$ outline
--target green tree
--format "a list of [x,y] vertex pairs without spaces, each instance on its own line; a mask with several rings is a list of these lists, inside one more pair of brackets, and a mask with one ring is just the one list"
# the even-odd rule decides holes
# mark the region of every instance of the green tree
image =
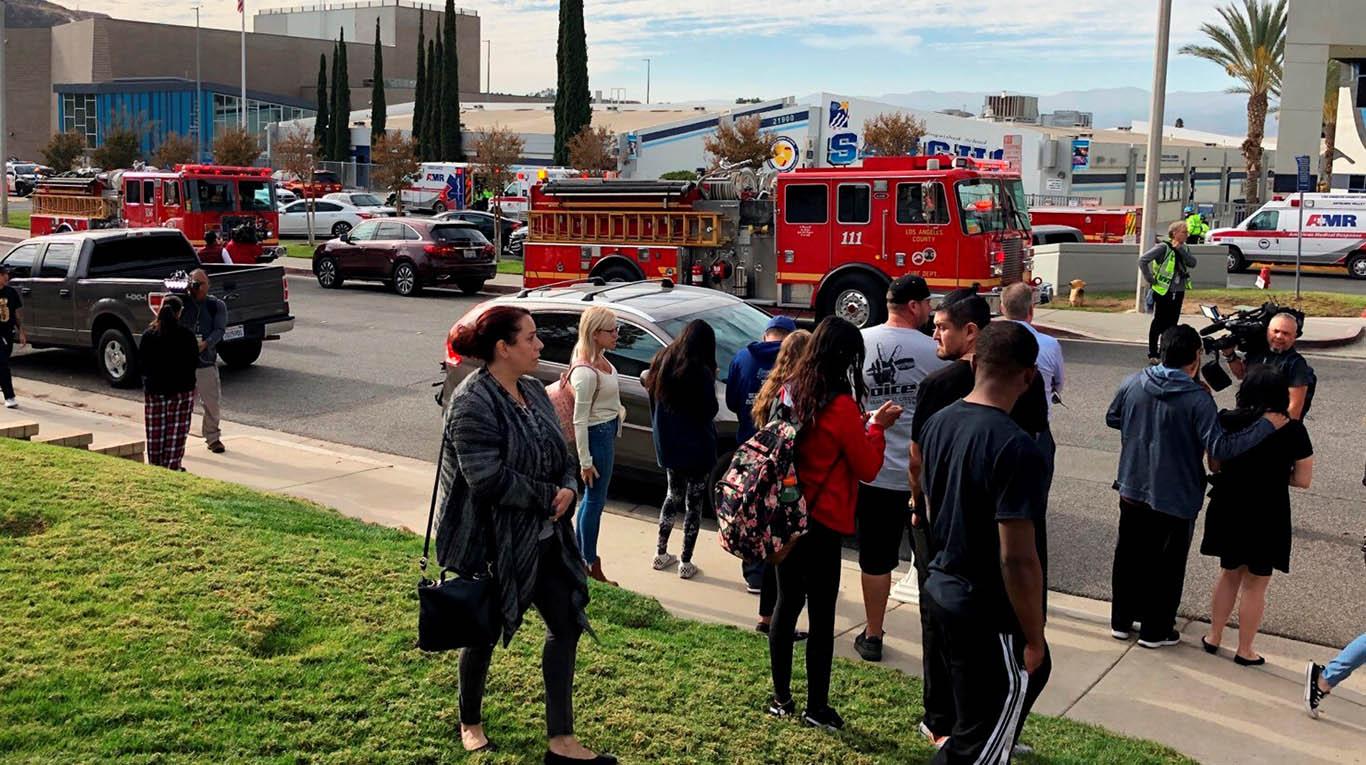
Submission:
[[443,29],[444,45],[444,57],[441,63],[442,78],[441,83],[441,122],[440,143],[442,159],[449,161],[460,161],[463,155],[460,125],[460,103],[458,65],[458,53],[456,35],[456,16],[454,0],[446,0]]
[[351,146],[350,127],[351,103],[347,52],[343,29],[338,43],[337,66],[337,74],[333,82],[334,106],[332,113],[334,125],[333,134],[333,161],[344,162],[349,159]]
[[374,61],[371,103],[372,110],[371,119],[371,139],[372,145],[379,137],[384,135],[387,121],[387,109],[383,78],[383,67],[379,20],[377,17],[375,26]]
[[327,62],[325,54],[320,54],[320,59],[316,90],[317,114],[314,127],[314,143],[320,155],[326,159],[330,153],[330,141],[329,102],[327,78]]
[[142,121],[122,111],[114,117],[102,131],[102,144],[92,152],[92,161],[98,166],[106,170],[111,170],[131,167],[133,163],[143,156],[141,142],[142,136],[145,131]]
[[1184,45],[1179,52],[1218,64],[1237,84],[1227,92],[1247,94],[1247,136],[1241,147],[1246,167],[1244,198],[1253,208],[1260,204],[1259,186],[1263,176],[1263,143],[1269,97],[1279,97],[1283,70],[1286,30],[1286,0],[1242,0],[1242,7],[1233,2],[1217,9],[1224,25],[1204,24],[1200,28],[1212,45]]
[[558,78],[554,111],[555,125],[554,160],[557,165],[567,165],[569,160],[568,146],[571,139],[591,123],[592,113],[587,66],[587,52],[582,0],[561,0],[559,11],[559,36],[557,50]]
[[83,133],[74,130],[70,130],[65,132],[54,134],[41,151],[45,164],[51,166],[55,172],[65,172],[71,170],[77,159],[82,156],[86,148],[86,140]]
[[425,40],[425,11],[420,11],[419,18],[419,33],[417,46],[416,77],[414,93],[414,105],[411,135],[416,140],[418,147],[418,158],[424,158],[425,154],[421,148],[422,144],[423,126],[425,115],[424,111],[426,100],[426,66],[427,48]]
[[428,72],[428,94],[424,127],[424,141],[426,149],[425,157],[427,161],[437,161],[441,159],[440,134],[441,113],[440,106],[443,69],[441,63],[443,52],[441,39],[438,34],[434,42],[429,42],[430,54]]

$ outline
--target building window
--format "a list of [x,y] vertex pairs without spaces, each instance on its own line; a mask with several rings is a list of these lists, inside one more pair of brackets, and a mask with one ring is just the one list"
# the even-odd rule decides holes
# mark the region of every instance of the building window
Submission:
[[93,94],[63,93],[62,98],[63,131],[76,131],[84,136],[88,147],[94,147],[97,143],[97,110],[96,99]]

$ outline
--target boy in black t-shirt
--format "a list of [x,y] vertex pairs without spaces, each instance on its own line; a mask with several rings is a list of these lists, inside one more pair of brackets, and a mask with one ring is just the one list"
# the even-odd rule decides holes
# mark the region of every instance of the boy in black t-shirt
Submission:
[[1037,342],[1028,330],[1012,321],[989,325],[978,337],[972,363],[976,382],[970,394],[931,417],[922,431],[923,484],[932,524],[931,536],[933,557],[921,601],[941,630],[950,671],[956,720],[934,763],[1008,761],[1024,721],[1048,679],[1052,666],[1044,636],[1044,556],[1040,538],[1047,492],[1045,458],[1032,437],[1007,415],[1029,388],[1035,376]]
[[27,337],[23,326],[21,309],[23,305],[19,292],[10,285],[10,268],[0,264],[0,393],[3,393],[5,408],[13,408],[17,406],[9,365],[11,355],[16,345],[21,346],[27,343]]

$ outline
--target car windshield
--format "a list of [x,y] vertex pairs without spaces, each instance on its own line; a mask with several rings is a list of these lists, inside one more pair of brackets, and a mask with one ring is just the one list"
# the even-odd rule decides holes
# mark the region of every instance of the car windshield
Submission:
[[1013,210],[1025,210],[1023,190],[1018,182],[984,178],[957,183],[956,187],[964,234],[975,234],[1019,228],[1021,224]]
[[451,226],[436,226],[431,229],[432,238],[436,241],[444,243],[465,244],[482,244],[488,242],[481,233],[474,229],[466,226]]
[[660,322],[660,326],[672,337],[677,337],[690,321],[700,319],[708,323],[716,333],[718,378],[724,384],[731,363],[738,352],[749,344],[761,340],[771,317],[753,306],[741,303],[724,306]]
[[315,171],[313,175],[313,182],[320,184],[340,184],[338,176],[331,171]]
[[356,194],[351,197],[352,204],[361,207],[375,207],[382,206],[382,201],[376,196],[368,194]]
[[235,210],[235,199],[234,182],[227,180],[192,179],[187,181],[187,195],[191,210],[195,212],[226,212]]
[[276,209],[276,200],[274,196],[274,185],[266,181],[240,181],[239,186],[241,194],[243,209],[253,211],[271,211]]

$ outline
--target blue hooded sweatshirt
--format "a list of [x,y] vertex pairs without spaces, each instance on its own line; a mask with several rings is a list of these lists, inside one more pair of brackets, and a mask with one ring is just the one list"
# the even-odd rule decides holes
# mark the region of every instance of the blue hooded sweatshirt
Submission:
[[1106,414],[1107,426],[1121,430],[1122,445],[1115,488],[1124,499],[1141,502],[1162,513],[1193,521],[1202,509],[1205,492],[1204,453],[1224,461],[1251,449],[1276,430],[1268,420],[1260,418],[1251,426],[1236,433],[1225,432],[1219,423],[1215,402],[1209,392],[1182,370],[1156,365],[1132,375],[1121,384]]
[[756,397],[776,359],[782,340],[753,342],[737,353],[730,366],[726,381],[726,407],[737,415],[737,443],[745,442],[756,433],[750,412]]

